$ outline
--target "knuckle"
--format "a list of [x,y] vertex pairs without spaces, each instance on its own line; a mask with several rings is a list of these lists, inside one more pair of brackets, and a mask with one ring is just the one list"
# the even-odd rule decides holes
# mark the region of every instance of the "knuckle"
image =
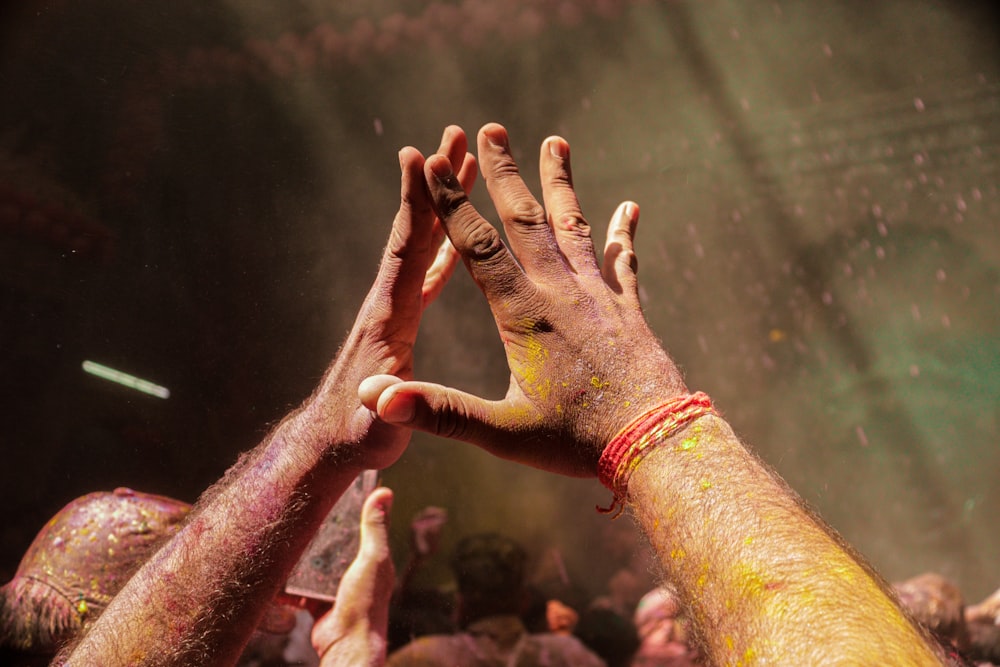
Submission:
[[611,237],[625,244],[629,244],[632,242],[633,236],[629,228],[621,226],[614,226],[611,232]]
[[499,180],[509,178],[520,178],[519,169],[511,156],[505,153],[501,158],[497,159],[490,170],[489,178]]
[[512,196],[508,204],[509,217],[515,222],[523,224],[530,224],[539,225],[544,223],[545,219],[545,214],[543,209],[540,204],[529,195]]
[[590,226],[586,219],[579,212],[571,212],[563,215],[554,221],[557,228],[562,231],[577,233],[581,235],[589,236],[591,231]]
[[476,261],[483,261],[493,258],[503,250],[503,243],[497,231],[487,223],[483,222],[469,229],[465,239],[465,245],[470,258]]
[[440,217],[445,219],[453,217],[465,204],[468,200],[463,190],[449,188],[438,192],[435,196],[435,206]]
[[628,266],[633,273],[638,272],[639,260],[635,252],[629,249],[623,249],[619,257],[619,261]]
[[464,403],[456,397],[448,396],[442,409],[437,411],[435,433],[447,438],[462,440],[467,430],[468,424]]

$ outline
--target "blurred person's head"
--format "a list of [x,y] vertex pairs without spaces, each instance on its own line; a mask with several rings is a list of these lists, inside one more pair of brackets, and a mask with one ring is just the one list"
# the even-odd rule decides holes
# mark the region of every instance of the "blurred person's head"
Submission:
[[560,600],[552,599],[547,601],[546,610],[547,631],[557,634],[572,634],[579,621],[579,614],[571,607],[563,603]]
[[645,594],[637,606],[633,619],[638,631],[641,643],[637,653],[637,664],[654,664],[689,665],[700,664],[700,655],[691,642],[687,619],[683,616],[679,601],[675,594],[667,588],[658,587]]
[[438,590],[408,590],[402,595],[393,599],[390,609],[388,628],[388,652],[391,652],[419,637],[436,634],[450,634],[455,631],[454,616],[455,601],[453,596]]
[[639,600],[634,613],[633,618],[639,637],[644,643],[647,639],[669,641],[674,640],[675,620],[679,614],[680,608],[677,598],[667,589],[659,587],[648,592]]
[[573,634],[589,648],[606,662],[608,667],[627,667],[641,644],[634,623],[611,609],[598,607],[586,610],[580,617]]
[[893,585],[901,603],[916,621],[926,628],[939,640],[952,645],[959,649],[964,649],[968,644],[968,636],[964,615],[964,599],[957,585],[937,573],[925,573]]
[[12,580],[0,589],[0,648],[41,656],[53,656],[63,644],[75,637],[97,618],[126,581],[163,542],[176,532],[191,509],[190,505],[167,497],[143,493],[122,487],[110,492],[94,492],[75,499],[64,507],[43,526],[24,555]]
[[458,589],[458,625],[462,627],[487,616],[506,614],[520,614],[525,592],[524,586],[527,555],[524,549],[512,539],[495,533],[472,535],[463,539],[456,545],[451,561],[451,565]]

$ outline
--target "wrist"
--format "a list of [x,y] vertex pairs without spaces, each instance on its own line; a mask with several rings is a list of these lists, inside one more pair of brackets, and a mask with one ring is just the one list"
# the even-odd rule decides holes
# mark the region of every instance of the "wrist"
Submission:
[[323,403],[312,397],[307,403],[283,421],[277,428],[272,436],[272,446],[278,446],[289,458],[314,467],[330,466],[345,475],[357,475],[367,468],[363,463],[359,446],[354,446],[343,437],[350,433],[345,421]]
[[603,513],[613,512],[617,506],[618,514],[622,511],[628,490],[628,485],[632,472],[652,450],[662,445],[693,422],[705,416],[717,414],[709,397],[703,391],[674,397],[640,414],[618,432],[605,447],[598,462],[597,475],[602,484],[614,493],[614,500],[609,508],[597,508]]

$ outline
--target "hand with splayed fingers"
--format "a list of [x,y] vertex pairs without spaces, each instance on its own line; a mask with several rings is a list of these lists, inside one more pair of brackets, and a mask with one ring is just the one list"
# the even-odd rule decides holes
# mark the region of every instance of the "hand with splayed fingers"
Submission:
[[533,197],[520,176],[503,127],[490,123],[478,133],[479,162],[491,197],[503,223],[511,247],[504,244],[497,231],[471,205],[448,157],[436,154],[425,161],[424,172],[437,214],[469,271],[488,299],[506,352],[511,375],[506,397],[490,400],[436,384],[404,381],[386,374],[366,379],[359,391],[363,403],[385,421],[471,442],[501,457],[567,475],[593,476],[602,450],[619,428],[661,401],[687,392],[678,370],[647,325],[639,304],[633,241],[639,210],[631,201],[620,205],[610,223],[602,261],[597,260],[591,236],[573,187],[567,142],[560,137],[548,137],[541,146],[540,169],[544,207]]

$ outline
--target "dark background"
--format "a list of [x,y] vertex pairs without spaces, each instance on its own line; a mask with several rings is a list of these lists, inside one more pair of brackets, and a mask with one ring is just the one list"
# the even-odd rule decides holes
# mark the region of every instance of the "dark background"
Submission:
[[[691,387],[709,392],[741,434],[892,580],[932,569],[954,578],[974,601],[1000,586],[1000,497],[995,480],[1000,469],[1000,43],[993,4],[941,0],[791,1],[464,0],[119,2],[25,2],[0,9],[0,437],[0,573],[8,579],[35,532],[61,506],[81,493],[123,485],[191,501],[311,391],[347,330],[374,273],[398,198],[397,150],[408,143],[430,153],[445,125],[458,122],[472,135],[487,120],[506,124],[529,182],[536,183],[538,143],[555,132],[572,142],[577,189],[601,243],[604,224],[620,200],[635,199],[642,209],[638,247],[644,306],[654,329],[683,366]],[[465,533],[493,528],[562,551],[574,579],[598,592],[615,563],[600,541],[608,521],[592,510],[609,499],[596,481],[558,478],[495,460],[471,447],[418,435],[402,460],[382,476],[396,490],[395,541],[401,555],[410,515],[426,504],[444,505],[452,514],[445,547]],[[507,368],[486,307],[472,282],[461,272],[424,318],[416,375],[498,398],[506,388]],[[169,399],[147,396],[82,373],[87,358],[169,387]],[[492,211],[480,190],[474,200]]]

